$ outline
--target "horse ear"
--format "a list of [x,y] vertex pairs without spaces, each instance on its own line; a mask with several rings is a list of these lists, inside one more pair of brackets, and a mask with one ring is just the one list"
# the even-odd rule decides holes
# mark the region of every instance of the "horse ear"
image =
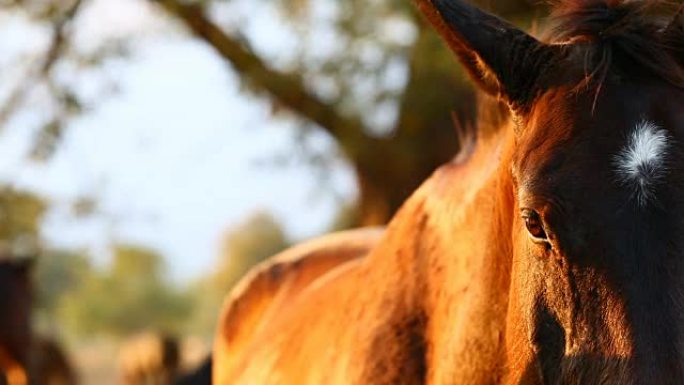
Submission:
[[488,93],[504,99],[515,107],[525,106],[534,95],[539,86],[539,78],[544,68],[552,62],[554,51],[552,47],[541,43],[523,31],[500,19],[460,0],[416,0],[418,6],[451,47],[474,80]]

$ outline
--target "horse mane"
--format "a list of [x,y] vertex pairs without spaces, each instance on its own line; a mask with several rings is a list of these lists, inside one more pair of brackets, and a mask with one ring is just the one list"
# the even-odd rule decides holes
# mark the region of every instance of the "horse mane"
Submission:
[[668,0],[558,0],[555,5],[551,21],[553,26],[546,37],[552,43],[563,45],[577,43],[587,46],[585,61],[590,68],[585,68],[585,83],[595,83],[600,87],[610,71],[633,74],[647,72],[680,88],[684,88],[684,4],[677,4]]

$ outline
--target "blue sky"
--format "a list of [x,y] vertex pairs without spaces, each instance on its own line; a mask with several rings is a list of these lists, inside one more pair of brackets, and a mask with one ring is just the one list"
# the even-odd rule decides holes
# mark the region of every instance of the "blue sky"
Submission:
[[[94,101],[94,108],[72,122],[58,151],[48,163],[34,163],[26,155],[37,126],[49,105],[42,103],[40,88],[34,91],[25,107],[0,134],[0,180],[36,191],[49,199],[53,206],[42,227],[49,244],[62,247],[87,247],[99,261],[106,261],[108,246],[113,242],[134,242],[157,249],[166,256],[172,275],[181,280],[192,278],[205,271],[215,260],[222,233],[255,210],[265,209],[274,213],[292,238],[301,239],[320,233],[328,226],[340,201],[353,199],[355,192],[353,176],[348,166],[339,160],[332,168],[330,181],[322,185],[310,166],[297,161],[278,164],[273,161],[277,155],[293,155],[296,125],[286,119],[273,119],[267,102],[244,93],[231,69],[206,46],[186,35],[162,18],[145,2],[134,0],[96,0],[81,16],[77,25],[79,47],[85,51],[110,38],[136,36],[130,56],[112,60],[99,70],[83,73],[62,69],[65,79],[74,82],[82,95]],[[288,45],[294,44],[293,35],[277,23],[277,15],[266,6],[253,10],[250,22],[242,27],[258,51],[274,59],[287,61]],[[25,21],[12,15],[1,14],[2,27],[0,31],[0,52],[12,52],[31,57],[40,53],[45,44],[45,30],[29,28]],[[73,217],[68,209],[75,198],[85,195],[96,197],[100,206],[98,214],[86,220]],[[322,133],[309,139],[316,151],[336,152],[333,142]],[[0,96],[4,97],[14,78],[7,74]],[[102,94],[110,82],[118,88],[114,94]],[[241,1],[243,8],[254,3]]]

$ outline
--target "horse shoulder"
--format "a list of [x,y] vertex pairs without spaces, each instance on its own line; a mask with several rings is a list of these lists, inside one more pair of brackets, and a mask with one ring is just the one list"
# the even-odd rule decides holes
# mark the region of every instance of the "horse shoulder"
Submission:
[[241,280],[231,292],[224,303],[222,314],[220,318],[217,343],[229,348],[231,352],[237,352],[272,319],[281,307],[291,302],[321,276],[348,262],[365,256],[377,243],[383,233],[382,229],[371,228],[340,232],[318,238],[290,248],[255,267]]

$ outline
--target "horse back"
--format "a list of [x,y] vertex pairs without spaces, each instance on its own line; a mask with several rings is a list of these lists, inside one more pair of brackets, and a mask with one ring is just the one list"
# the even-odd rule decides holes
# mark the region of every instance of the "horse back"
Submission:
[[349,262],[362,258],[370,252],[383,234],[382,229],[368,228],[336,233],[318,238],[290,248],[253,268],[234,288],[225,301],[217,332],[217,351],[228,352],[221,363],[224,369],[231,364],[224,359],[239,355],[261,331],[268,327],[289,304],[296,300],[298,296],[320,278]]

